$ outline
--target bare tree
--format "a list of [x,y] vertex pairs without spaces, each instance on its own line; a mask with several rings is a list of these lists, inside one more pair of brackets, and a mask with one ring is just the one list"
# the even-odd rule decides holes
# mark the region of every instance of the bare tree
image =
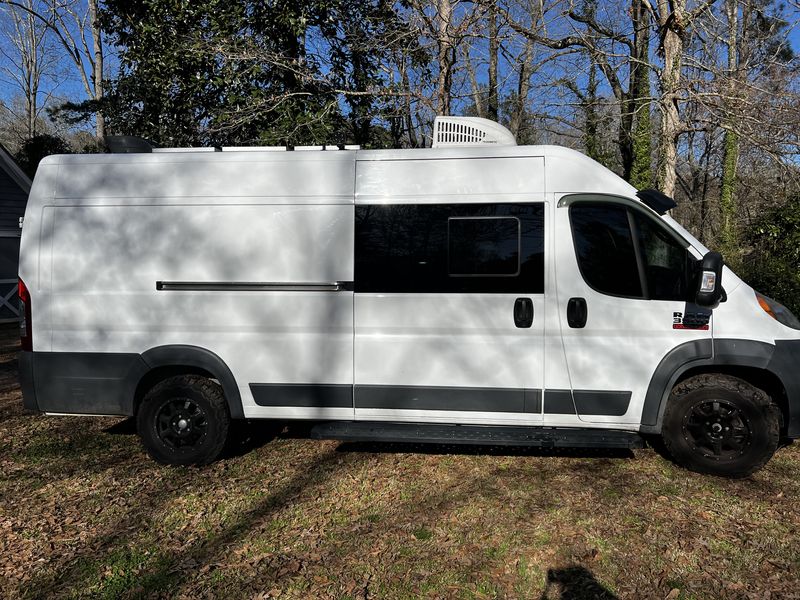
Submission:
[[[730,119],[726,119],[723,124],[724,132],[720,203],[721,215],[721,235],[722,249],[729,261],[736,262],[733,255],[736,250],[736,228],[734,224],[736,208],[735,201],[735,186],[739,149],[739,141]],[[728,33],[726,42],[727,66],[729,84],[726,91],[731,99],[735,98],[737,92],[736,83],[739,79],[739,47],[738,38],[739,22],[738,15],[739,11],[738,0],[726,0],[724,8],[728,23]]]
[[475,24],[482,16],[482,4],[458,0],[411,0],[410,4],[422,23],[421,32],[433,45],[437,70],[434,94],[433,110],[436,114],[443,115],[451,114],[452,107],[454,75],[457,63],[459,49]]
[[[796,160],[800,150],[800,99],[798,95],[798,59],[792,55],[788,42],[791,26],[783,18],[778,4],[760,0],[725,0],[718,10],[709,10],[696,20],[692,39],[684,55],[682,120],[687,142],[687,169],[692,172],[699,167],[695,160],[699,158],[707,171],[702,186],[692,186],[682,181],[680,163],[677,175],[680,186],[701,208],[698,231],[709,243],[718,247],[733,265],[739,264],[746,250],[741,243],[740,234],[751,218],[772,203],[767,193],[766,205],[761,200],[761,190],[772,189],[771,175],[784,180],[797,179]],[[739,193],[745,180],[748,194]],[[692,150],[698,142],[701,156]],[[747,160],[739,160],[743,152]]]
[[[0,0],[0,4],[4,4],[13,9],[21,11],[45,33],[51,33],[64,50],[81,81],[88,98],[99,102],[103,96],[103,76],[104,54],[101,29],[98,16],[98,0],[87,0],[85,6],[81,0],[46,0],[38,3],[33,0]],[[96,136],[101,143],[105,135],[105,122],[102,112],[98,109],[95,114],[96,124]]]
[[680,106],[683,101],[682,88],[682,71],[684,64],[684,52],[687,38],[696,19],[706,11],[716,0],[704,0],[690,11],[687,0],[658,0],[655,7],[647,0],[643,0],[657,25],[659,33],[658,53],[663,63],[658,71],[659,91],[658,105],[660,110],[660,130],[658,138],[658,153],[656,175],[656,181],[659,189],[668,195],[673,196],[676,184],[678,157],[677,148],[680,135],[686,132],[687,126],[681,119]]
[[[590,58],[590,64],[594,64],[603,74],[619,107],[617,142],[621,156],[623,176],[630,181],[634,163],[649,163],[650,157],[649,143],[635,145],[633,136],[636,114],[649,115],[649,38],[646,34],[648,23],[646,11],[629,11],[633,35],[628,35],[618,29],[617,24],[607,25],[598,19],[594,8],[596,2],[585,2],[581,10],[575,10],[570,2],[568,9],[555,12],[566,13],[567,25],[573,33],[557,37],[548,36],[543,28],[537,25],[527,26],[514,17],[507,9],[503,11],[510,27],[519,34],[537,44],[555,50],[570,50],[586,53]],[[542,16],[546,11],[540,1],[537,9]],[[624,55],[620,55],[618,47],[625,48]],[[636,157],[637,150],[644,158]],[[633,0],[633,5],[637,4],[640,0]]]
[[2,33],[6,43],[0,46],[0,50],[6,63],[2,70],[11,83],[19,90],[24,102],[24,114],[21,119],[24,123],[23,138],[30,139],[36,135],[41,115],[49,97],[41,98],[41,90],[44,78],[55,74],[58,63],[58,57],[49,41],[47,27],[32,14],[37,7],[35,0],[22,0],[22,6],[5,6],[3,12],[8,18],[4,22]]

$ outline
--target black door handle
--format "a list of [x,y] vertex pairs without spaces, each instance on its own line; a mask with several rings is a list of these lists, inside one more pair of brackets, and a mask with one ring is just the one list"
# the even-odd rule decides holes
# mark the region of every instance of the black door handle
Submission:
[[517,298],[514,305],[514,320],[516,328],[530,328],[533,322],[534,314],[533,304],[531,298]]
[[583,328],[586,324],[588,316],[588,311],[586,301],[584,298],[573,297],[568,301],[567,312],[567,319],[570,328]]

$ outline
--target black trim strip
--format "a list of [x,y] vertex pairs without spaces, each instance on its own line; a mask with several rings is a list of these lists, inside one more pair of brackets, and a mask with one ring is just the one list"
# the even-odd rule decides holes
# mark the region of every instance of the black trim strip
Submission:
[[362,385],[355,386],[338,384],[250,384],[250,388],[257,406],[286,406],[316,408],[351,407],[366,409],[423,410],[497,412],[528,414],[538,414],[542,412],[542,397],[546,414],[576,414],[576,403],[579,415],[620,416],[626,414],[632,392],[579,390],[575,392],[575,403],[570,390],[547,390],[512,388],[488,388]]
[[251,384],[250,389],[257,405],[268,407],[288,406],[316,408],[353,408],[353,386],[345,384]]
[[576,414],[575,408],[570,390],[545,390],[544,395],[544,412],[547,414]]
[[541,391],[512,388],[472,388],[450,387],[400,386],[387,386],[357,385],[354,392],[355,407],[365,409],[437,410],[452,411],[509,412],[526,413],[526,392],[529,396],[531,409],[536,408],[536,399]]
[[630,403],[631,391],[608,391],[576,390],[573,394],[575,406],[579,415],[616,416],[621,416],[626,414]]
[[353,282],[342,281],[332,282],[199,282],[177,281],[156,281],[156,289],[160,291],[319,291],[323,292],[352,291],[354,287]]
[[542,413],[542,391],[538,389],[524,389],[524,413]]

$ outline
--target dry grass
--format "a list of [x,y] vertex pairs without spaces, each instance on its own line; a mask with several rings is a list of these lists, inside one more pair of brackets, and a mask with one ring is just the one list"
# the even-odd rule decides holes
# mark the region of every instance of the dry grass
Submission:
[[126,421],[88,418],[51,418],[23,413],[17,381],[13,331],[4,333],[0,359],[0,597],[96,597],[533,598],[800,598],[800,448],[784,447],[760,474],[738,482],[683,472],[649,449],[632,453],[557,453],[482,451],[461,448],[358,445],[306,440],[297,428],[203,469],[161,467],[148,460]]

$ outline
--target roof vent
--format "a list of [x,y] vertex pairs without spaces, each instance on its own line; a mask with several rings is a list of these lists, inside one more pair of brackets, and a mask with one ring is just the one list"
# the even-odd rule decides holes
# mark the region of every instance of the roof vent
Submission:
[[483,118],[469,117],[436,116],[434,123],[433,148],[493,145],[502,146],[516,146],[516,140],[510,131],[498,123]]

